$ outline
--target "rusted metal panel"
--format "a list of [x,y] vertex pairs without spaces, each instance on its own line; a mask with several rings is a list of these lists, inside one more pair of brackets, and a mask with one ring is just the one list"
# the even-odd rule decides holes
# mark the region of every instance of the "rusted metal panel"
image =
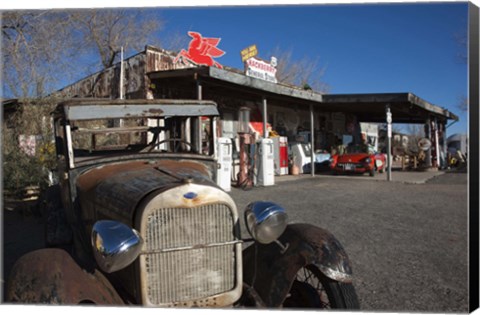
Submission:
[[352,282],[352,273],[348,257],[341,245],[332,234],[325,230],[308,224],[294,224],[288,226],[285,232],[279,239],[282,244],[289,246],[283,254],[278,244],[272,243],[267,245],[255,244],[244,250],[244,281],[253,287],[268,307],[277,307],[281,306],[289,291],[298,270],[307,265],[315,265],[328,277],[341,282]]
[[161,49],[156,48],[151,46],[147,46],[145,51],[146,57],[146,62],[145,73],[160,71],[164,71],[197,67],[197,66],[191,63],[186,62],[182,60],[178,62],[174,63],[175,55],[171,52]]
[[253,88],[269,92],[280,95],[302,99],[307,101],[322,102],[322,94],[316,92],[303,90],[297,87],[289,86],[282,84],[276,84],[267,81],[246,76],[246,75],[213,67],[209,67],[209,75],[210,77],[231,83],[244,86],[247,88]]
[[[154,162],[144,161],[137,161],[111,164],[91,169],[79,177],[77,184],[80,199],[87,217],[93,220],[97,219],[97,215],[116,218],[125,222],[132,222],[135,209],[138,203],[147,195],[153,191],[182,184],[184,180],[191,179],[196,182],[209,183],[212,175],[205,164],[192,161],[160,160]],[[93,215],[94,211],[99,214]]]
[[210,101],[174,100],[118,100],[114,101],[97,99],[89,100],[75,100],[62,103],[57,110],[63,111],[67,120],[85,120],[136,117],[179,116],[218,116],[219,114],[216,104]]
[[[126,98],[144,99],[147,98],[150,86],[150,80],[146,74],[150,72],[172,70],[196,67],[197,66],[190,63],[182,62],[173,63],[174,55],[170,52],[147,45],[146,50],[136,55],[124,60],[124,74],[123,87]],[[100,72],[93,74],[62,89],[58,93],[62,98],[85,97],[112,98],[112,99],[119,98],[120,94],[120,62],[113,66]]]
[[[94,74],[76,82],[64,88],[57,93],[63,98],[83,97],[114,98],[119,98],[120,70],[120,62],[113,66],[100,72]],[[124,81],[124,90],[127,98],[133,95],[137,98],[146,98],[147,82],[145,75],[146,72],[145,67],[145,52],[124,60],[125,73]]]
[[85,120],[102,118],[106,119],[126,117],[139,117],[172,116],[213,116],[218,115],[218,111],[215,105],[206,106],[185,104],[180,107],[177,106],[161,105],[134,104],[136,105],[83,105],[82,107],[74,106],[66,108],[67,114],[67,119],[76,120],[85,119]]
[[72,305],[86,302],[103,305],[123,305],[124,303],[113,287],[103,275],[97,270],[91,273],[84,270],[79,266],[75,262],[68,253],[63,250],[50,248],[38,250],[27,254],[20,259],[13,267],[6,291],[6,300],[10,303],[20,302],[23,304],[57,304]]

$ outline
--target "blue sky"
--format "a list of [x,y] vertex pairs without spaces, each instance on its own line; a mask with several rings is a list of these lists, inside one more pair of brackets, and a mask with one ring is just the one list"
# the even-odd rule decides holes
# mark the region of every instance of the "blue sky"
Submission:
[[[163,2],[140,0],[134,3],[128,0],[105,1],[87,0],[73,4],[48,0],[33,4],[28,0],[26,7],[50,8],[99,7],[122,7],[135,5],[147,7],[162,5],[152,9],[164,23],[164,28],[158,35],[160,41],[172,34],[185,35],[185,43],[189,42],[188,31],[196,31],[207,37],[218,37],[222,39],[218,47],[227,53],[216,61],[223,65],[243,69],[239,51],[253,44],[257,45],[260,57],[269,60],[270,52],[277,48],[293,51],[293,57],[300,59],[307,56],[313,60],[318,58],[320,67],[325,69],[323,79],[330,87],[330,93],[380,93],[411,92],[433,104],[448,109],[460,117],[460,121],[449,127],[448,134],[466,133],[468,126],[468,113],[462,112],[457,106],[461,97],[467,95],[468,67],[457,55],[466,52],[456,39],[457,35],[467,35],[468,15],[468,2],[412,2],[376,4],[372,3],[357,4],[353,3],[307,4],[290,4],[285,0],[262,0],[275,5],[259,6],[238,6],[222,6],[232,0],[198,0],[194,3],[190,0],[180,0]],[[22,8],[22,0],[0,5],[6,8]]]
[[185,35],[188,43],[188,31],[196,31],[207,37],[218,37],[222,39],[218,47],[227,53],[217,60],[223,65],[243,69],[240,57],[240,51],[250,45],[256,44],[261,58],[270,59],[269,53],[276,47],[293,51],[294,57],[301,59],[305,56],[319,59],[320,66],[325,67],[324,81],[331,86],[330,93],[362,93],[411,92],[433,104],[449,109],[461,118],[449,128],[447,133],[467,132],[467,114],[462,112],[456,107],[460,97],[467,95],[467,66],[457,56],[465,50],[454,37],[467,34],[468,6],[465,2],[448,3],[437,3],[339,4],[253,6],[243,7],[165,8],[159,9],[159,16],[165,23],[162,35],[172,32]]

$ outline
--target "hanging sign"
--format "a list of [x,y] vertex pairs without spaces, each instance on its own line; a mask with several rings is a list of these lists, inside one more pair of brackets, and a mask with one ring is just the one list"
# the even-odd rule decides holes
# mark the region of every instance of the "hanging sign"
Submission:
[[180,53],[176,57],[172,63],[177,63],[181,57],[195,64],[200,65],[211,66],[215,66],[219,68],[223,68],[224,67],[213,59],[222,56],[226,53],[217,47],[221,39],[219,38],[210,38],[202,37],[201,33],[191,31],[187,33],[192,39],[189,44],[188,51],[182,49]]
[[265,80],[273,83],[277,83],[276,75],[277,69],[273,65],[262,60],[254,57],[253,57],[246,60],[245,63],[246,75],[252,77],[259,79]]
[[431,141],[429,139],[425,138],[421,138],[418,142],[418,146],[421,150],[426,151],[430,149],[432,145]]
[[258,53],[256,45],[252,45],[242,50],[241,53],[242,62],[244,62],[249,59],[256,56]]

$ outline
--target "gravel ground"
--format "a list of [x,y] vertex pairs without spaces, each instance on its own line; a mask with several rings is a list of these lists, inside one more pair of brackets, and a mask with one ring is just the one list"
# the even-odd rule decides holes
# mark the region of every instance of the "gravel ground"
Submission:
[[[339,239],[350,257],[355,278],[354,283],[363,311],[451,312],[467,312],[468,308],[467,203],[467,173],[454,174],[450,173],[436,177],[424,184],[407,184],[400,182],[391,182],[356,178],[318,176],[314,178],[305,177],[299,180],[286,181],[271,187],[255,188],[249,191],[233,188],[230,194],[237,203],[242,222],[242,234],[247,237],[243,222],[243,210],[248,203],[255,200],[269,200],[277,202],[286,208],[291,222],[307,222],[328,229]],[[22,254],[44,246],[42,219],[27,212],[22,213],[4,204],[3,219],[3,263],[5,280],[14,263]]]
[[467,173],[449,173],[434,178],[423,184],[410,184],[353,178],[317,177],[285,182],[275,186],[258,188],[248,191],[232,188],[231,196],[237,203],[243,221],[243,209],[252,200],[268,200],[276,202],[285,207],[292,222],[307,222],[325,228],[334,234],[344,247],[351,261],[355,278],[354,285],[360,300],[362,310],[369,311],[450,312],[468,312],[468,258]]

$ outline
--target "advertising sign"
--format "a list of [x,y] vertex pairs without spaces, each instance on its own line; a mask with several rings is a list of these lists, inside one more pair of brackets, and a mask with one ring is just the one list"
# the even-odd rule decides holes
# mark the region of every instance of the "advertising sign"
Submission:
[[432,144],[430,140],[426,138],[421,138],[418,142],[418,146],[421,150],[426,151],[431,148]]
[[245,63],[246,75],[252,77],[259,79],[265,80],[273,83],[277,83],[276,74],[277,69],[269,63],[259,59],[253,57],[246,60]]
[[188,51],[182,49],[180,53],[176,57],[172,63],[177,63],[180,58],[184,58],[195,64],[200,65],[211,66],[215,66],[219,68],[223,68],[224,67],[213,59],[222,56],[226,53],[217,47],[221,39],[219,38],[208,38],[204,37],[199,33],[190,31],[188,34],[192,39],[189,44]]
[[35,156],[36,150],[36,143],[37,137],[32,135],[19,135],[18,139],[19,143],[19,147],[21,151],[23,151],[26,155],[31,156]]
[[244,62],[249,59],[256,56],[258,53],[258,51],[256,45],[252,45],[242,50],[241,53],[242,62]]

